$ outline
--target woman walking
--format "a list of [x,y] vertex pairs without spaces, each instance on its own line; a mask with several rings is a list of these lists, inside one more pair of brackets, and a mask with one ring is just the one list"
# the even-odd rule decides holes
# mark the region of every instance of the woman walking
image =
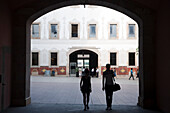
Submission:
[[103,80],[102,81],[103,85],[102,90],[104,91],[105,89],[106,97],[107,106],[106,110],[112,110],[111,106],[112,104],[113,89],[114,82],[113,84],[114,77],[114,73],[113,70],[110,70],[110,64],[106,64],[106,71],[103,72]]
[[83,96],[84,110],[85,112],[88,108],[89,110],[89,106],[88,106],[90,94],[92,90],[91,89],[91,79],[89,75],[89,70],[87,69],[86,68],[84,72],[84,76],[82,76],[80,83],[81,93],[82,91]]

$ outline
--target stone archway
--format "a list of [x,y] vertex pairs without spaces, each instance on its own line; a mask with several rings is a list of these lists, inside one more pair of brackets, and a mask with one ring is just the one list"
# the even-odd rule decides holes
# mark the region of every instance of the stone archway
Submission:
[[[93,48],[89,47],[88,49],[88,47],[84,48],[85,47],[81,48],[73,48],[75,47],[71,48],[70,49],[67,53],[67,62],[70,62],[69,59],[70,54],[77,51],[82,50],[86,50],[91,51],[97,54],[98,56],[98,66],[100,67],[101,66],[100,62],[101,58],[100,51],[99,53],[98,48]],[[68,69],[69,71],[69,63],[67,63],[67,72],[69,72]],[[68,74],[70,73],[66,73]],[[100,74],[100,73],[99,72],[99,74]]]
[[[38,0],[41,1],[31,4],[27,4],[17,10],[13,11],[13,32],[12,49],[13,47],[12,56],[13,63],[12,66],[12,86],[11,101],[11,105],[16,106],[25,106],[31,102],[30,93],[30,26],[33,21],[34,20],[44,14],[55,9],[66,6],[73,5],[84,4],[84,0],[75,0],[65,1],[67,0],[59,1],[54,0],[48,1],[44,1]],[[156,96],[155,91],[155,81],[154,72],[149,70],[154,70],[154,43],[153,45],[155,19],[154,18],[155,16],[153,11],[142,6],[132,1],[113,1],[107,0],[103,1],[99,0],[95,0],[91,1],[87,1],[86,4],[97,5],[103,6],[114,9],[123,13],[134,19],[138,23],[139,27],[139,43],[140,61],[139,59],[140,67],[139,92],[139,98],[138,105],[139,105],[145,108],[151,108],[156,106],[155,100]],[[15,71],[19,69],[21,71]]]
[[[94,52],[90,50],[84,49],[79,49],[79,50],[72,52],[69,56],[69,68],[71,63],[75,63],[77,65],[75,66],[82,69],[84,66],[84,68],[88,68],[90,70],[93,68],[95,68],[99,66],[98,63],[99,59],[98,61],[98,54],[97,54]],[[78,60],[82,61],[82,63],[80,67],[77,62],[80,61]],[[88,65],[85,64],[85,61],[87,61]],[[69,69],[69,72],[71,72],[71,69]],[[74,73],[69,73],[70,75]]]

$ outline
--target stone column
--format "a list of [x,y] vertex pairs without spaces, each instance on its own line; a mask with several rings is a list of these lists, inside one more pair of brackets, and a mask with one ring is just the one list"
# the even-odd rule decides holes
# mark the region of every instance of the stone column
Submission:
[[139,92],[138,105],[142,106],[144,108],[155,108],[156,106],[156,96],[155,81],[156,79],[154,75],[155,65],[155,61],[154,63],[155,57],[154,43],[155,23],[155,13],[147,9],[139,9],[137,10],[136,10],[139,15],[141,15],[143,23],[143,25],[141,24],[139,24],[139,59],[139,74]]
[[30,93],[30,39],[30,27],[31,23],[28,24],[30,26],[27,26],[27,22],[26,23],[27,17],[26,11],[28,13],[30,12],[26,9],[23,9],[18,12],[14,13],[12,13],[16,15],[12,15],[13,19],[12,36],[12,77],[11,75],[12,80],[11,87],[12,87],[11,96],[11,106],[24,106],[30,103],[31,102]]

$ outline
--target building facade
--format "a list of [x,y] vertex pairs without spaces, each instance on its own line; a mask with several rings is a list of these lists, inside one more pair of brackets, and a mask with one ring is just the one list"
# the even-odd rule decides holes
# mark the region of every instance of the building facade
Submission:
[[115,10],[99,6],[85,5],[87,6],[80,5],[75,6],[70,6],[58,9],[48,13],[42,16],[33,22],[31,28],[31,75],[43,75],[46,70],[54,71],[56,76],[62,75],[63,76],[76,76],[76,72],[79,70],[80,74],[83,67],[88,68],[91,70],[94,68],[94,72],[98,67],[99,71],[99,77],[105,69],[105,64],[110,63],[112,68],[116,68],[118,77],[120,77],[129,75],[129,71],[132,67],[135,73],[139,65],[138,60],[138,25],[134,20],[127,16]]

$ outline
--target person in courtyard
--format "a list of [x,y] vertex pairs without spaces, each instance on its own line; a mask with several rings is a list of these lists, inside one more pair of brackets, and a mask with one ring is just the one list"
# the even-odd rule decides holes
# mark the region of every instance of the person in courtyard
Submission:
[[94,75],[94,68],[92,68],[91,73],[92,78]]
[[85,67],[83,67],[82,72],[82,76],[83,76],[85,71]]
[[137,67],[137,74],[136,78],[139,78],[139,69]]
[[82,76],[82,68],[79,68],[79,76]]
[[133,70],[133,68],[131,68],[130,73],[129,81],[131,78],[132,77],[134,81]]
[[116,76],[116,69],[115,67],[113,73],[114,71],[114,77],[118,78]]
[[80,83],[80,88],[83,95],[84,110],[85,112],[88,108],[89,109],[88,103],[89,103],[90,94],[92,90],[91,89],[91,77],[89,75],[89,71],[86,67],[84,74],[84,76],[82,76]]
[[55,76],[55,70],[52,70],[52,76]]
[[112,103],[113,89],[112,91],[114,83],[115,80],[114,78],[114,74],[113,70],[110,70],[110,64],[106,64],[106,71],[103,72],[103,76],[102,83],[103,87],[102,88],[103,92],[105,89],[106,96],[106,100],[107,106],[106,110],[112,110],[111,106],[112,104]]
[[80,68],[76,67],[76,77],[79,77],[79,69]]
[[99,70],[96,66],[96,77],[98,77],[99,71]]

